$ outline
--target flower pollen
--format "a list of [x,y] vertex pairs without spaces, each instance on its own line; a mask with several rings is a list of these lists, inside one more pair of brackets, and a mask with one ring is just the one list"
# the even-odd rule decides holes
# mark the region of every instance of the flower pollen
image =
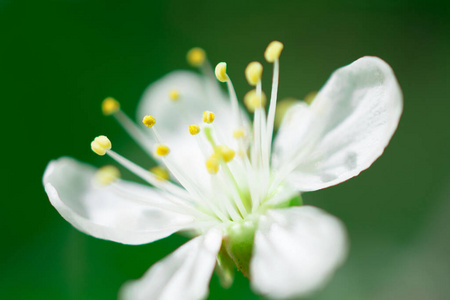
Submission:
[[209,111],[204,111],[203,113],[203,117],[202,119],[204,123],[210,124],[214,121],[215,117],[215,114],[213,112]]
[[245,75],[247,80],[250,85],[255,86],[260,82],[262,75],[263,68],[261,64],[261,63],[254,61],[256,62],[253,62],[249,63],[245,70]]
[[91,143],[91,149],[97,154],[101,156],[105,155],[106,151],[111,149],[112,145],[110,141],[107,137],[102,135],[95,138]]
[[114,182],[119,178],[120,178],[120,172],[118,168],[112,165],[107,165],[98,169],[96,173],[95,174],[95,178],[98,183],[105,186],[110,184]]
[[267,62],[272,63],[276,60],[278,60],[284,47],[284,46],[281,42],[277,41],[274,41],[270,43],[266,49],[264,56]]
[[155,150],[156,155],[161,156],[165,156],[169,154],[170,152],[170,150],[168,146],[161,144],[156,147],[156,152]]
[[215,70],[215,75],[218,81],[219,80],[221,82],[226,82],[230,79],[229,78],[226,72],[227,68],[227,64],[225,62],[221,62],[217,64]]
[[176,89],[171,89],[169,92],[169,97],[172,101],[176,101],[179,100],[180,96],[180,94],[178,90]]
[[196,135],[201,131],[200,126],[196,124],[191,124],[193,125],[189,125],[188,128],[191,135]]
[[219,171],[220,161],[217,156],[218,155],[213,154],[207,159],[205,164],[206,166],[207,171],[211,174],[215,174]]
[[145,115],[142,121],[145,126],[149,128],[153,127],[155,125],[156,121],[155,117],[154,117],[150,115],[146,115],[146,117]]
[[202,48],[196,47],[188,51],[187,56],[187,60],[190,65],[194,67],[198,67],[202,65],[204,62],[206,58],[206,54],[204,50]]
[[162,181],[171,179],[170,178],[170,175],[167,169],[161,166],[154,166],[156,167],[152,167],[149,171],[155,175],[157,179]]
[[104,99],[102,103],[102,110],[104,115],[111,115],[120,110],[120,103],[115,99],[111,97],[107,97],[109,98]]

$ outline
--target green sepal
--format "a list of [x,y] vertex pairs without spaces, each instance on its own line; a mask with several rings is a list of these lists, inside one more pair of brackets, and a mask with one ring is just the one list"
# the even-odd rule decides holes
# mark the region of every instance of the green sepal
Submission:
[[234,262],[238,270],[242,272],[244,276],[249,277],[249,268],[251,256],[252,255],[253,245],[256,227],[257,223],[248,221],[240,224],[236,224],[232,226],[228,229],[228,233],[224,240],[225,247],[229,256]]
[[276,204],[276,208],[286,208],[294,206],[299,206],[303,205],[303,203],[302,198],[300,193],[298,193],[298,194],[289,200],[281,203],[277,205]]
[[219,251],[218,255],[216,271],[217,275],[218,275],[221,286],[226,289],[230,288],[234,280],[235,270],[235,265],[233,260],[229,255],[223,242],[222,245]]

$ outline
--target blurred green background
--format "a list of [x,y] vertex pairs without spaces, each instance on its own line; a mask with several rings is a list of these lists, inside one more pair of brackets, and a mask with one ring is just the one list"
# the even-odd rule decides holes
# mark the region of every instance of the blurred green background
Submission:
[[[325,289],[308,299],[449,299],[450,291],[450,144],[449,139],[450,85],[450,6],[448,1],[353,0],[277,1],[166,1],[0,0],[1,47],[0,64],[3,144],[7,152],[1,165],[3,193],[0,214],[2,233],[0,268],[0,299],[115,299],[119,288],[126,280],[139,277],[154,263],[181,245],[186,238],[176,235],[149,245],[129,246],[96,239],[76,231],[50,205],[41,183],[42,174],[48,161],[66,154],[98,166],[111,162],[92,153],[89,144],[94,136],[105,133],[113,140],[118,151],[145,165],[149,163],[144,155],[112,119],[103,117],[100,110],[101,100],[108,96],[116,97],[130,116],[134,116],[137,102],[146,86],[171,70],[188,67],[185,58],[186,51],[193,46],[201,46],[206,50],[212,64],[228,61],[228,70],[240,97],[248,90],[243,71],[249,61],[262,60],[265,46],[275,38],[285,43],[281,61],[280,97],[301,98],[309,92],[320,88],[332,71],[365,55],[375,55],[384,59],[393,67],[404,93],[405,107],[399,128],[382,157],[358,177],[332,188],[304,195],[305,202],[316,205],[337,216],[346,224],[351,240],[351,252],[348,260]],[[259,299],[250,291],[247,279],[239,275],[231,289],[223,290],[213,275],[210,299]]]

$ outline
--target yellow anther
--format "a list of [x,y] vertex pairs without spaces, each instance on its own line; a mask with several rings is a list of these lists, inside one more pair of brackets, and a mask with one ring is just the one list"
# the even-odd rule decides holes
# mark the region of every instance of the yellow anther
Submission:
[[211,174],[215,174],[218,172],[220,163],[218,157],[214,154],[207,159],[205,166],[206,164],[207,171]]
[[111,143],[109,139],[106,136],[102,135],[97,137],[93,140],[101,146],[108,149],[108,150],[111,149]]
[[221,62],[217,64],[215,70],[215,75],[217,79],[221,82],[226,82],[230,79],[229,78],[226,72],[227,66],[228,65],[224,62]]
[[142,121],[144,125],[150,128],[154,126],[156,122],[156,120],[153,116],[149,115],[148,115],[144,116],[144,117]]
[[253,112],[258,108],[265,106],[267,100],[266,96],[264,92],[261,93],[261,97],[258,97],[258,94],[256,90],[254,89],[255,90],[251,90],[245,94],[244,99],[244,103],[247,108],[250,112]]
[[159,156],[165,156],[169,154],[170,152],[170,150],[168,146],[161,144],[156,147],[156,154]]
[[315,98],[318,92],[316,91],[312,91],[308,93],[304,98],[304,102],[308,103],[306,104],[311,104]]
[[119,110],[120,109],[120,105],[118,101],[115,99],[111,97],[107,97],[109,98],[104,99],[102,103],[102,111],[104,115],[109,115],[113,114]]
[[284,47],[284,46],[281,42],[277,41],[272,41],[268,46],[265,51],[264,56],[267,62],[272,63],[279,58]]
[[204,63],[206,56],[206,55],[205,51],[201,48],[196,47],[191,49],[190,49],[187,54],[187,60],[190,65],[194,67],[198,67],[202,65]]
[[195,135],[199,133],[200,131],[200,126],[195,124],[191,124],[193,125],[189,125],[189,131],[191,135]]
[[169,98],[173,101],[177,101],[179,99],[180,95],[178,90],[174,89],[173,89],[169,91]]
[[245,70],[245,75],[247,80],[250,85],[255,86],[260,82],[262,75],[263,68],[261,64],[261,63],[254,61],[256,62],[253,62],[249,63]]
[[245,137],[245,133],[243,129],[237,129],[233,131],[233,138],[238,139]]
[[110,140],[105,136],[97,136],[91,143],[91,148],[96,154],[101,155],[105,155],[106,151],[110,149],[111,149],[112,146]]
[[231,149],[227,146],[224,145],[220,145],[215,148],[215,154],[226,162],[229,162],[233,159],[235,155],[235,151]]
[[95,180],[102,185],[107,185],[115,181],[119,178],[120,178],[120,172],[118,168],[112,165],[107,165],[98,169],[94,176]]
[[153,173],[156,177],[157,179],[162,181],[164,180],[168,180],[170,179],[170,175],[168,171],[164,168],[159,166],[156,166],[152,168],[151,167],[150,172]]
[[209,124],[213,122],[215,118],[215,114],[213,112],[209,111],[204,111],[203,114],[203,122],[207,123]]

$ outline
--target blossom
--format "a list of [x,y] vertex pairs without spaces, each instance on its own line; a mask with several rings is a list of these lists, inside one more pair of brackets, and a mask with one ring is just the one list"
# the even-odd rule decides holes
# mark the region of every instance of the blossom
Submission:
[[[378,57],[364,57],[335,71],[311,103],[299,101],[287,111],[275,138],[273,137],[279,75],[279,58],[284,45],[273,41],[266,50],[265,59],[274,66],[270,102],[263,92],[261,81],[263,66],[257,62],[250,63],[245,72],[248,83],[255,88],[246,94],[243,101],[253,116],[252,122],[239,103],[224,62],[218,64],[213,72],[202,49],[196,47],[188,53],[188,61],[201,70],[201,74],[185,71],[172,72],[149,86],[142,97],[137,114],[142,126],[137,125],[121,111],[119,102],[112,98],[105,99],[102,106],[104,114],[114,116],[142,148],[161,164],[150,172],[112,150],[112,142],[105,136],[98,136],[91,144],[92,150],[100,155],[107,155],[151,185],[147,186],[120,179],[116,167],[108,166],[98,169],[67,157],[50,162],[44,174],[43,182],[51,203],[65,219],[78,229],[95,237],[126,244],[140,244],[149,243],[180,231],[186,232],[194,238],[150,268],[142,278],[125,284],[121,291],[122,299],[199,299],[207,297],[209,281],[215,268],[224,286],[230,286],[236,268],[249,278],[254,292],[272,298],[290,298],[306,295],[323,286],[345,259],[347,252],[347,236],[341,221],[317,207],[302,205],[300,192],[314,191],[335,185],[354,177],[367,168],[381,155],[396,129],[402,112],[402,94],[392,68]],[[216,79],[227,84],[228,94],[223,93]]]

